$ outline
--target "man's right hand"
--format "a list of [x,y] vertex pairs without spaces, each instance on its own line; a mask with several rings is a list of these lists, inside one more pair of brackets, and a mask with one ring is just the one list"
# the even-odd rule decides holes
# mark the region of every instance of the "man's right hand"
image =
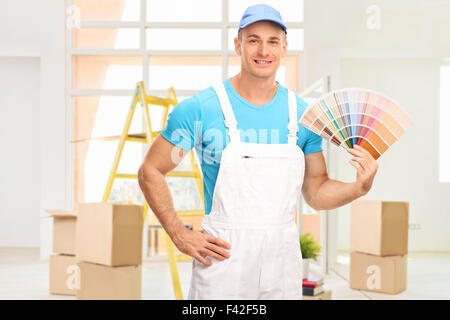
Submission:
[[230,253],[224,249],[230,249],[231,245],[225,241],[207,234],[204,230],[200,231],[195,231],[184,228],[175,234],[173,241],[177,248],[182,252],[194,258],[198,261],[206,266],[211,266],[212,264],[211,260],[204,258],[207,256],[223,261],[225,259],[230,257]]

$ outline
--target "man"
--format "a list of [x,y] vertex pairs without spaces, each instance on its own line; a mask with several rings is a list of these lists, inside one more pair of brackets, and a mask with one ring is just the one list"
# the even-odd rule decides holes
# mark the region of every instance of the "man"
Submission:
[[[298,197],[303,193],[304,200],[315,210],[328,210],[342,206],[368,193],[379,165],[367,151],[357,146],[349,151],[354,157],[350,162],[357,170],[356,182],[348,183],[333,180],[328,177],[321,146],[321,137],[297,124],[306,107],[306,103],[275,80],[276,72],[287,49],[286,28],[278,11],[267,5],[250,6],[241,19],[238,35],[234,40],[236,53],[241,57],[241,71],[232,78],[200,92],[179,104],[170,114],[167,125],[151,146],[139,171],[139,183],[149,205],[179,250],[194,258],[189,299],[302,299],[302,258],[294,219]],[[194,146],[199,156],[204,180],[205,208],[201,231],[188,230],[177,216],[165,177]]]

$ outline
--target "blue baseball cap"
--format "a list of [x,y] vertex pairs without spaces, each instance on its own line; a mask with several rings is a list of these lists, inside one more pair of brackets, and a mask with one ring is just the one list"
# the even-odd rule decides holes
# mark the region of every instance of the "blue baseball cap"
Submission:
[[239,26],[238,32],[243,28],[247,27],[249,25],[259,21],[271,21],[276,23],[280,25],[284,32],[287,34],[287,29],[285,25],[282,20],[281,15],[277,10],[270,6],[266,4],[257,4],[247,8],[242,17]]

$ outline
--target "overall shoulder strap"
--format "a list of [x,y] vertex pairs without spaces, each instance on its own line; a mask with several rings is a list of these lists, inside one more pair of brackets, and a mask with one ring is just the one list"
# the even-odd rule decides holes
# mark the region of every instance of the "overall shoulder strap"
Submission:
[[240,133],[237,127],[237,122],[233,111],[223,82],[220,82],[213,85],[213,87],[219,99],[220,104],[224,115],[225,121],[224,120],[225,125],[228,129],[228,132],[231,138],[233,138],[233,135],[237,133],[240,140]]
[[296,144],[298,139],[297,134],[298,130],[297,115],[297,103],[296,94],[292,90],[288,89],[288,98],[289,112],[289,116],[288,131],[289,129],[288,138],[288,143]]

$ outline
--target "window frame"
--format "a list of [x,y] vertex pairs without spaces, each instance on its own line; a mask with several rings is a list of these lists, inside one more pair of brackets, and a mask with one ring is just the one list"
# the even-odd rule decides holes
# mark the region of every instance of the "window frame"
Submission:
[[[229,21],[229,0],[222,0],[222,20],[218,22],[147,22],[147,0],[140,0],[140,21],[79,21],[79,27],[100,28],[138,28],[140,32],[140,43],[138,49],[73,49],[72,29],[65,24],[66,34],[66,90],[65,94],[66,106],[66,156],[67,192],[66,196],[70,203],[74,204],[74,195],[75,191],[73,177],[74,172],[73,153],[71,145],[73,138],[73,98],[79,96],[132,96],[134,87],[128,90],[112,89],[73,89],[73,57],[85,55],[112,56],[142,56],[142,77],[147,88],[149,80],[149,57],[154,56],[172,55],[183,56],[195,56],[208,55],[221,57],[221,73],[223,82],[228,78],[229,57],[236,56],[235,51],[228,47],[229,29],[238,28],[238,23]],[[192,28],[221,29],[221,50],[203,50],[199,51],[187,50],[147,50],[147,43],[146,30],[151,28]],[[300,71],[304,61],[304,50],[287,50],[287,56],[297,56],[297,72],[296,83],[297,87],[295,91],[298,95],[304,88],[304,81],[305,73]],[[304,29],[304,22],[286,22],[287,28]],[[178,96],[192,96],[199,90],[180,90],[176,90]],[[148,90],[149,95],[165,96],[165,90]],[[73,0],[66,0],[66,14],[73,5]]]

